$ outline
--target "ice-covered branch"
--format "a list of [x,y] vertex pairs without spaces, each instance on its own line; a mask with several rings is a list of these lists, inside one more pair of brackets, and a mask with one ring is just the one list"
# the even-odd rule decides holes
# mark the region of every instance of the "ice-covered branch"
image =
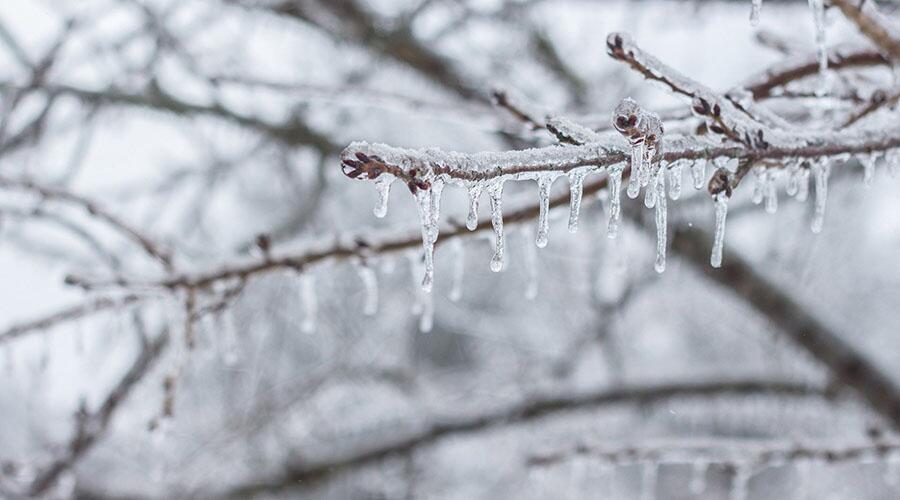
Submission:
[[895,62],[900,61],[900,35],[887,23],[880,19],[880,15],[874,1],[828,0],[830,4],[835,6],[849,19],[857,25],[858,29]]
[[670,384],[655,386],[623,387],[619,389],[605,389],[573,395],[544,396],[506,408],[443,421],[436,421],[399,440],[378,443],[345,455],[316,460],[311,458],[286,465],[284,473],[233,488],[220,496],[227,498],[244,498],[254,495],[316,485],[347,472],[372,464],[393,456],[410,453],[438,442],[442,439],[485,431],[496,427],[520,424],[541,418],[562,415],[569,411],[629,402],[644,404],[680,397],[705,397],[761,395],[776,397],[825,397],[824,392],[800,383],[747,380],[727,382]]

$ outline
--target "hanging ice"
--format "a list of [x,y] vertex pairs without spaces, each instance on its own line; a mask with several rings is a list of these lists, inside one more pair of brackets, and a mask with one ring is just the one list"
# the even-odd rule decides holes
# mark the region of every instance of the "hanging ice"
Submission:
[[701,495],[706,489],[706,480],[707,472],[709,467],[708,463],[702,460],[695,460],[692,465],[691,477],[689,485],[689,490],[692,495]]
[[721,267],[724,247],[725,226],[727,213],[728,196],[723,193],[720,193],[714,196],[715,204],[715,229],[713,247],[710,262],[711,266],[715,268]]
[[390,190],[394,177],[389,174],[383,174],[375,180],[375,185],[378,195],[376,204],[373,210],[374,215],[379,218],[385,217],[387,213]]
[[809,182],[810,170],[812,166],[808,164],[805,168],[803,167],[800,168],[798,178],[798,189],[796,195],[796,199],[801,202],[805,202],[808,198],[809,188]]
[[666,262],[667,228],[667,208],[665,178],[666,176],[662,167],[656,176],[654,189],[657,193],[656,200],[656,212],[657,240],[655,269],[657,273],[661,273],[665,270]]
[[365,294],[363,309],[363,313],[368,316],[376,314],[378,307],[378,293],[377,276],[375,270],[369,265],[361,262],[356,264],[357,271],[364,288]]
[[773,214],[777,212],[778,204],[778,200],[776,180],[774,172],[767,172],[764,183],[765,207],[766,213]]
[[488,193],[490,197],[491,209],[491,221],[495,237],[494,250],[491,260],[490,267],[493,272],[498,272],[502,270],[504,263],[504,236],[502,206],[502,202],[503,182],[499,180],[491,183],[488,188]]
[[737,465],[732,478],[730,487],[729,500],[746,500],[748,493],[748,489],[750,476],[750,472],[745,465]]
[[483,185],[480,183],[474,183],[468,187],[469,209],[466,222],[466,228],[473,232],[477,227],[478,223],[478,207]]
[[300,330],[304,333],[313,333],[316,328],[318,306],[317,301],[314,276],[308,272],[301,272],[299,279],[300,292],[303,311],[303,317]]
[[549,235],[549,211],[550,191],[552,184],[555,179],[556,175],[543,175],[538,179],[539,191],[539,214],[538,227],[535,239],[535,243],[539,248],[543,248],[547,246]]
[[786,193],[790,196],[794,196],[798,193],[799,187],[800,171],[800,167],[799,163],[795,162],[790,162],[788,169],[788,180],[786,188]]
[[864,169],[864,183],[866,187],[871,187],[873,183],[877,159],[877,155],[874,153],[864,155],[860,155],[859,160]]
[[672,200],[677,200],[680,198],[682,191],[682,179],[683,161],[677,161],[670,165],[669,164],[668,173],[669,195]]
[[607,232],[608,238],[616,238],[618,231],[621,207],[620,202],[621,183],[624,166],[623,164],[617,164],[609,167],[608,172],[609,207],[608,220],[608,230]]
[[644,204],[646,208],[653,208],[656,204],[657,192],[655,188],[656,178],[661,175],[664,177],[665,173],[661,171],[654,174],[651,177],[650,185],[648,187],[645,191]]
[[766,168],[761,165],[753,167],[754,181],[753,189],[751,199],[752,203],[759,205],[763,201],[765,193],[764,193],[767,176]]
[[827,158],[821,158],[813,163],[813,167],[815,178],[816,195],[815,202],[814,214],[811,226],[813,233],[820,233],[823,227],[827,199],[828,179],[830,171],[830,164]]
[[762,4],[762,0],[752,0],[750,19],[751,26],[756,27],[759,23],[760,13]]
[[462,296],[462,285],[464,273],[465,259],[465,250],[463,242],[461,238],[458,237],[451,240],[451,247],[454,257],[452,282],[449,297],[451,301],[456,302],[460,300]]
[[632,144],[631,164],[631,168],[628,185],[626,191],[628,197],[632,199],[636,199],[640,191],[640,166],[643,161],[643,150],[644,144],[642,139],[638,145]]
[[693,185],[694,188],[698,190],[703,189],[705,180],[706,160],[704,159],[696,159],[691,166],[691,170]]
[[578,171],[573,171],[568,174],[568,178],[570,186],[570,208],[568,224],[568,232],[575,233],[578,228],[578,220],[580,211],[583,189],[584,172]]
[[656,491],[658,471],[658,464],[651,462],[647,462],[642,465],[642,474],[641,483],[640,500],[654,500],[656,496]]
[[430,292],[433,287],[434,262],[433,258],[434,250],[434,241],[432,238],[432,228],[431,226],[433,219],[431,212],[433,207],[433,193],[431,189],[418,189],[415,194],[420,220],[420,225],[422,237],[424,266],[424,274],[421,284],[422,289],[426,292]]

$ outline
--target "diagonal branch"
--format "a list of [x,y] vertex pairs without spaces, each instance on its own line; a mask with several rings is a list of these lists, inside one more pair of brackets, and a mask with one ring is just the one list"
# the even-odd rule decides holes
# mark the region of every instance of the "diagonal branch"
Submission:
[[900,61],[900,38],[888,27],[883,24],[880,15],[873,1],[828,0],[831,4],[835,6],[850,20],[854,23],[862,33],[894,61]]

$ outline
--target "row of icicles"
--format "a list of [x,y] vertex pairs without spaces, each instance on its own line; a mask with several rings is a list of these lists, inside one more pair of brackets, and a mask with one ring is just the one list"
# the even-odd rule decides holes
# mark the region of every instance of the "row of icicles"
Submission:
[[[643,187],[645,206],[656,210],[657,239],[655,268],[657,272],[664,272],[666,264],[667,199],[678,200],[682,194],[682,179],[685,168],[690,169],[692,185],[697,190],[704,189],[708,178],[707,160],[679,160],[669,164],[663,161],[652,162],[654,155],[642,142],[632,144],[632,161],[638,165],[627,186],[626,195],[633,199],[639,197]],[[763,204],[767,213],[776,213],[778,205],[778,180],[785,176],[785,192],[803,203],[809,198],[810,175],[815,179],[815,202],[811,228],[815,234],[822,230],[825,214],[830,166],[833,160],[848,161],[850,154],[810,159],[795,158],[783,161],[783,169],[756,165],[750,173],[754,180],[752,200],[756,204]],[[434,280],[434,245],[438,237],[440,205],[444,182],[440,176],[430,178],[431,189],[421,189],[416,192],[424,254],[410,253],[410,265],[415,276],[422,276],[421,287],[424,292],[418,299],[414,312],[421,315],[421,330],[430,330],[432,306],[430,296]],[[568,178],[570,194],[568,230],[573,233],[577,231],[584,178],[596,167],[580,167],[565,173],[544,173],[537,177],[539,197],[539,213],[534,242],[539,249],[545,247],[549,240],[550,191],[554,181],[563,176]],[[504,179],[494,179],[487,182],[473,182],[468,185],[469,204],[466,225],[472,232],[477,228],[479,203],[484,190],[488,193],[494,238],[490,269],[495,272],[503,270],[506,241],[504,232],[502,198]],[[623,172],[627,164],[623,162],[608,167],[608,206],[607,237],[616,239],[620,222],[620,195]],[[715,196],[715,230],[710,262],[713,267],[721,267],[724,246],[725,226],[729,198],[723,194]],[[369,265],[358,261],[356,266],[366,294],[363,309],[365,314],[374,314],[378,307],[376,271]],[[387,173],[375,180],[378,196],[373,213],[378,217],[385,217],[393,178]],[[461,296],[461,278],[463,271],[463,244],[457,237],[453,242],[456,263],[453,267],[451,299],[456,300]],[[867,153],[855,156],[863,167],[865,185],[871,187],[880,153]],[[312,316],[315,301],[311,275],[306,273],[301,284],[308,318]],[[900,166],[900,148],[888,152],[885,158],[892,175]],[[715,169],[725,169],[731,160],[725,156],[711,160]],[[303,330],[313,330],[314,320],[306,319]],[[529,296],[536,295],[536,286],[528,285]],[[530,261],[535,259],[534,252],[528,252],[525,257]]]
[[[745,500],[749,497],[750,481],[754,475],[754,468],[751,464],[736,463],[720,463],[699,458],[687,463],[691,468],[688,486],[689,493],[695,497],[707,493],[707,476],[711,467],[718,465],[730,467],[733,471],[729,487],[728,500]],[[655,462],[646,462],[641,465],[640,492],[639,500],[652,500],[656,497],[659,469],[662,464]],[[812,485],[811,478],[812,466],[820,460],[809,459],[795,460],[794,465],[798,478],[798,493],[795,498],[807,498]],[[883,481],[887,485],[895,488],[900,486],[900,458],[889,456],[884,459]],[[589,474],[588,466],[592,465],[586,458],[571,462],[573,476],[571,483],[576,489],[584,484]],[[611,494],[609,487],[611,480],[610,476],[613,470],[613,464],[598,464],[596,470],[597,484],[607,485],[606,495]]]

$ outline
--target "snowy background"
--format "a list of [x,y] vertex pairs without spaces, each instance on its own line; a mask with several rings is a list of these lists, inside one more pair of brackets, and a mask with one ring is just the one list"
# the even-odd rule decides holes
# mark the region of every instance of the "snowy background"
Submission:
[[[50,498],[176,498],[193,497],[383,499],[596,498],[627,499],[888,499],[900,497],[900,451],[832,463],[795,458],[735,469],[760,450],[868,446],[892,426],[781,332],[781,327],[688,263],[671,256],[664,274],[654,272],[653,215],[623,195],[623,204],[643,219],[626,221],[617,240],[606,239],[606,212],[596,195],[584,201],[578,233],[566,232],[567,208],[552,212],[549,246],[534,248],[534,222],[508,227],[506,268],[490,273],[491,232],[437,247],[434,292],[421,292],[421,248],[373,256],[369,261],[328,260],[303,271],[283,269],[251,276],[220,308],[187,322],[184,290],[150,286],[169,272],[120,227],[134,228],[174,257],[172,276],[197,274],[266,258],[253,241],[268,234],[274,255],[298,254],[329,242],[419,233],[414,197],[398,182],[384,219],[374,218],[375,187],[342,175],[339,151],[353,140],[471,152],[550,144],[549,134],[531,131],[487,100],[492,87],[512,88],[542,108],[606,125],[613,107],[627,95],[659,113],[687,106],[606,55],[606,34],[623,30],[664,62],[715,89],[728,90],[786,56],[758,41],[759,32],[786,42],[791,53],[815,52],[813,19],[806,2],[766,1],[757,27],[749,23],[751,1],[447,0],[296,1],[204,0],[33,0],[0,4],[0,498],[24,498],[53,463],[64,464],[41,495]],[[813,206],[782,196],[775,215],[751,203],[751,181],[736,190],[729,213],[725,257],[739,254],[900,384],[900,264],[900,182],[879,162],[872,187],[865,187],[856,161],[833,170],[824,231],[816,236],[808,229]],[[713,204],[704,190],[695,191],[685,170],[683,197],[669,203],[671,223],[713,230]],[[170,342],[112,410],[107,428],[95,417],[135,361],[165,335]],[[15,187],[5,181],[23,179],[89,200],[123,224],[111,224],[75,201]],[[828,10],[828,45],[869,43],[839,13]],[[441,57],[452,76],[409,63],[407,38]],[[442,217],[465,220],[467,191],[451,186],[444,191]],[[503,202],[514,208],[537,201],[535,182],[508,183]],[[639,459],[606,460],[578,450],[631,448],[643,451]],[[67,319],[52,315],[101,300],[117,305]],[[372,22],[366,32],[340,8],[359,4]],[[124,277],[125,286],[78,287],[66,283],[67,276],[100,283]],[[461,299],[450,300],[456,265],[463,265]],[[683,392],[696,384],[732,386],[738,390]],[[204,301],[239,283],[213,282]],[[827,116],[831,107],[807,100],[799,103]],[[893,83],[884,69],[859,77]],[[186,324],[192,324],[195,348],[184,347]],[[86,420],[89,445],[73,438]],[[631,393],[659,387],[675,389],[642,397]],[[305,5],[308,19],[284,6]],[[900,11],[885,4],[884,13],[897,21]],[[377,312],[366,315],[364,303],[376,300]],[[491,217],[485,196],[480,219]],[[552,193],[569,191],[563,178]]]

